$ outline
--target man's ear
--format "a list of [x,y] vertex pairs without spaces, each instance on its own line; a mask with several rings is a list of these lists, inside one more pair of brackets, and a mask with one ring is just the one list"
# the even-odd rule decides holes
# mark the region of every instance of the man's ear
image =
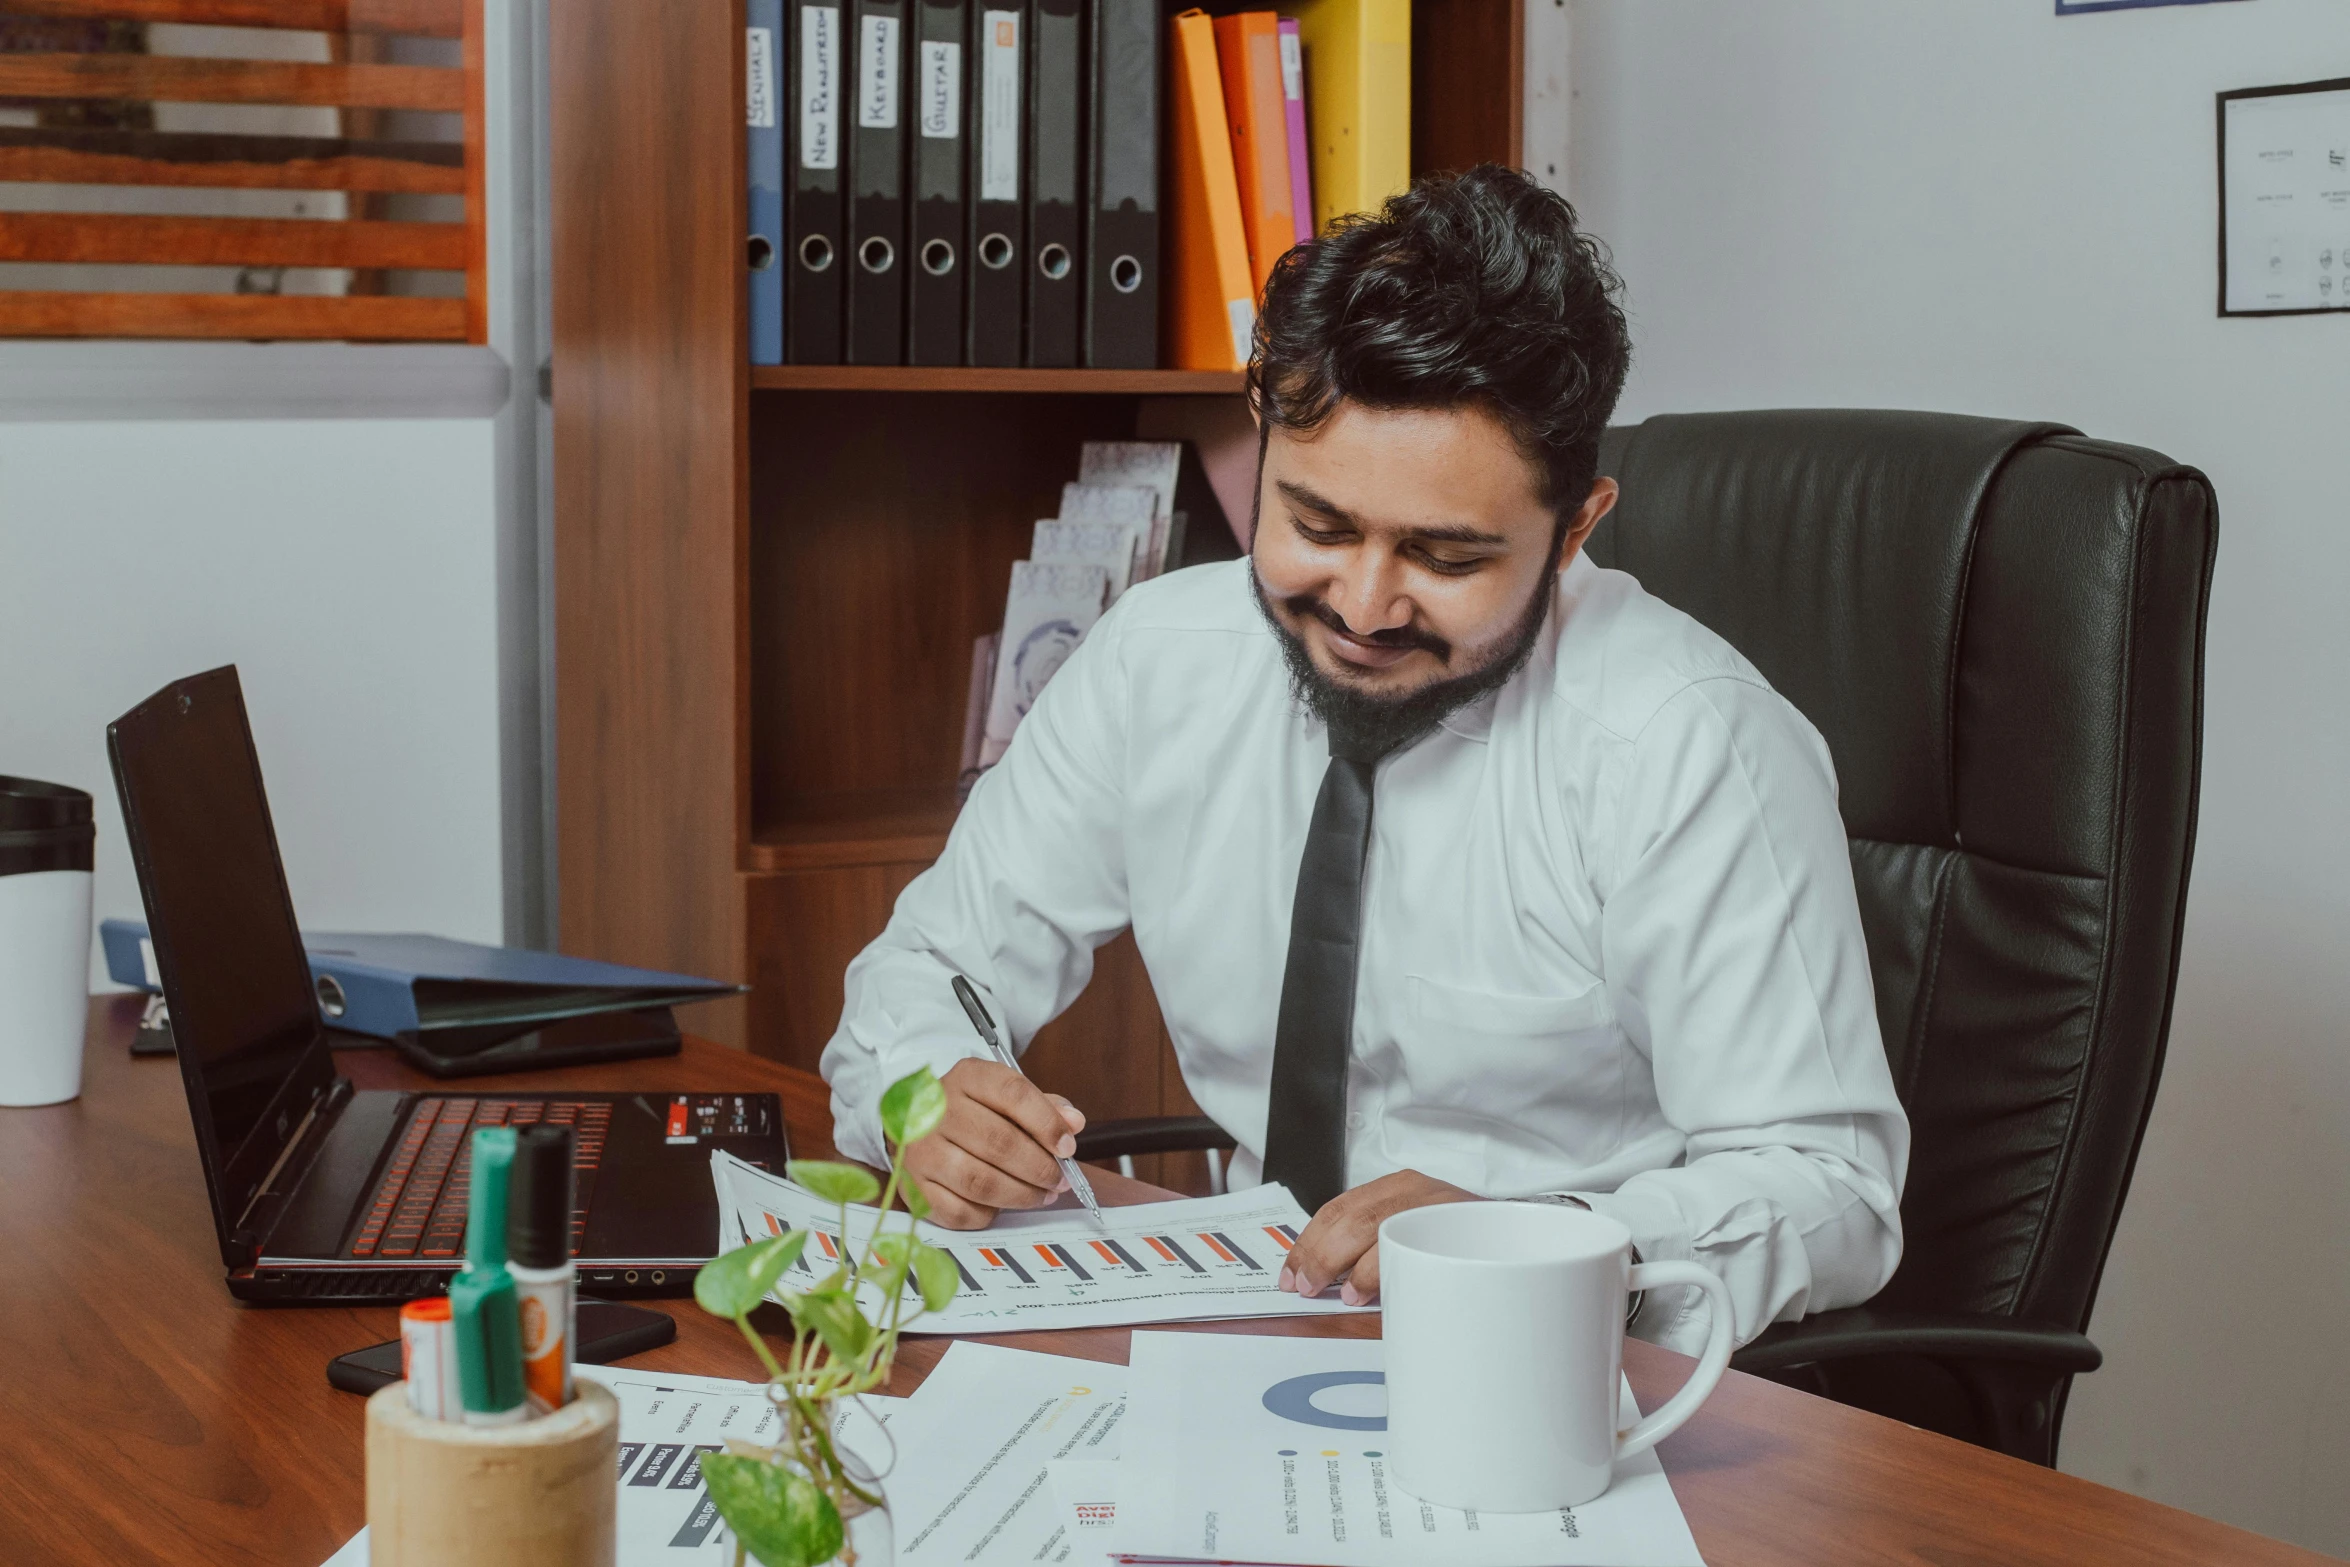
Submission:
[[1574,557],[1598,523],[1613,509],[1619,497],[1619,486],[1613,478],[1603,476],[1596,479],[1588,495],[1569,525],[1561,553],[1562,567]]

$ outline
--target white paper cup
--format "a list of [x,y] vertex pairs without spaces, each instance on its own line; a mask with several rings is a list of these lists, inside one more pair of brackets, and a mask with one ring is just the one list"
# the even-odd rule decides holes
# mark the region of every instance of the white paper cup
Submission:
[[87,1017],[92,907],[92,798],[82,790],[0,775],[0,1106],[36,1106],[71,1100],[79,1094]]

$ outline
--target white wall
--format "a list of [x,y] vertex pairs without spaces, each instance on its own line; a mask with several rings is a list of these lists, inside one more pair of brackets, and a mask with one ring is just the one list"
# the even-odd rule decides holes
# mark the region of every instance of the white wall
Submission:
[[502,939],[496,501],[491,420],[339,420],[0,424],[0,770],[87,788],[99,802],[97,913],[143,918],[104,749],[104,725],[169,680],[226,662],[239,665],[296,910],[310,928],[417,929],[490,942]]
[[1577,0],[1573,18],[1572,194],[1627,276],[1638,357],[1623,414],[1771,406],[1890,406],[2054,419],[2195,463],[2214,480],[2223,519],[2209,635],[2202,819],[2169,1064],[2092,1326],[2108,1366],[2077,1384],[2062,1448],[2065,1469],[2309,1546],[2350,1553],[2350,1202],[2350,534],[2350,316],[2216,320],[2214,92],[2350,75],[2350,20],[2339,0],[2279,0],[2055,18],[2050,0],[1773,0]]

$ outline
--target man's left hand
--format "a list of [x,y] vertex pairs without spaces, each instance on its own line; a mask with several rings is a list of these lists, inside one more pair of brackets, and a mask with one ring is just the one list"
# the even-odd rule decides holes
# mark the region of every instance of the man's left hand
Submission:
[[1415,1171],[1404,1170],[1354,1188],[1331,1200],[1314,1216],[1289,1254],[1279,1280],[1280,1288],[1312,1298],[1343,1279],[1339,1295],[1348,1304],[1363,1305],[1377,1297],[1379,1286],[1378,1230],[1384,1219],[1392,1214],[1432,1204],[1480,1200],[1477,1195]]

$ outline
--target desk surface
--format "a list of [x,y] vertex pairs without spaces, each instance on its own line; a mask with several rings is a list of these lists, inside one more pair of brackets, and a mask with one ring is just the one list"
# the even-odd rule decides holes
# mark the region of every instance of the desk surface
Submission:
[[[327,1360],[396,1333],[391,1308],[241,1308],[226,1294],[175,1062],[126,1056],[136,998],[95,1002],[83,1097],[70,1105],[0,1112],[0,1562],[225,1563],[316,1567],[363,1523],[362,1400],[327,1387]],[[2317,1562],[2323,1557],[1732,1372],[1698,1416],[1659,1450],[1710,1567],[1898,1560],[1939,1564]],[[681,1059],[479,1083],[484,1088],[773,1089],[781,1094],[797,1151],[828,1152],[829,1118],[822,1086],[803,1073],[697,1041]],[[629,1364],[733,1378],[752,1373],[738,1336],[684,1302],[670,1302],[679,1340]],[[1008,1335],[1018,1347],[1124,1362],[1126,1330]],[[1625,1366],[1646,1407],[1669,1394],[1688,1362],[1634,1341]],[[367,1088],[423,1085],[385,1051],[340,1053],[343,1072]],[[1229,1323],[1220,1330],[1372,1336],[1376,1317]],[[944,1350],[945,1340],[908,1340],[891,1392],[910,1393]],[[1109,1203],[1150,1200],[1156,1190],[1103,1173],[1096,1188]]]

